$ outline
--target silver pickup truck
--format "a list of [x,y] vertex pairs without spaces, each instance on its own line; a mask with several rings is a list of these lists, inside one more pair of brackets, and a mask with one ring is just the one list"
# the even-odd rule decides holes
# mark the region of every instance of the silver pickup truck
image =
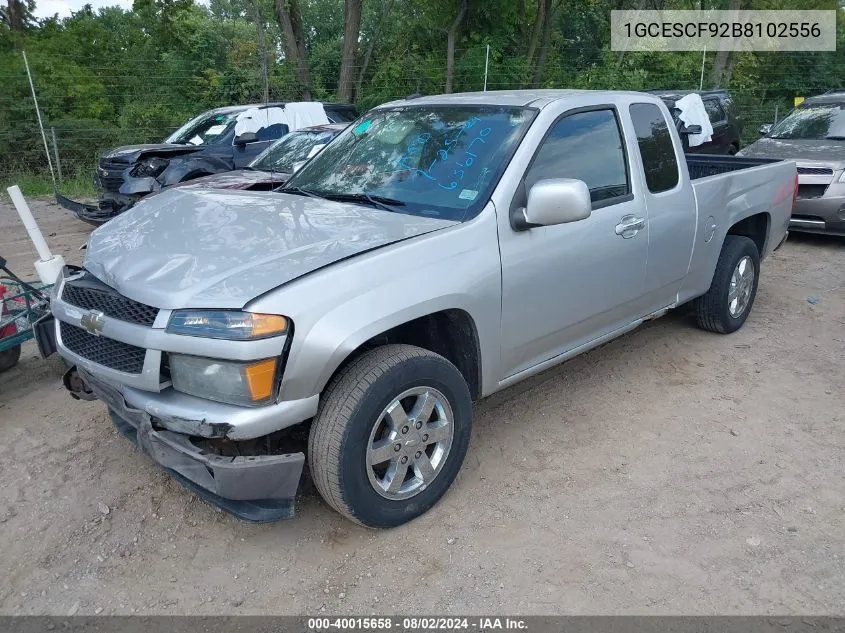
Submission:
[[326,502],[349,519],[374,528],[400,525],[431,508],[453,483],[469,447],[473,402],[584,352],[690,301],[697,325],[720,334],[736,331],[747,318],[755,297],[762,259],[784,241],[797,185],[793,162],[683,155],[681,140],[661,99],[640,93],[542,90],[449,95],[397,101],[369,111],[306,164],[282,191],[274,193],[176,189],[151,198],[91,233],[83,269],[67,269],[54,291],[55,336],[60,354],[73,365],[64,382],[76,397],[104,400],[115,425],[145,453],[205,499],[249,521],[268,521],[290,516],[304,465]]

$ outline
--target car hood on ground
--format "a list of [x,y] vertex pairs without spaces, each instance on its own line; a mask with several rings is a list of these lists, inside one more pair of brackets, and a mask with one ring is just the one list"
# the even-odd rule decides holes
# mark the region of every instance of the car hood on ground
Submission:
[[112,162],[124,163],[128,165],[137,161],[142,155],[149,154],[159,155],[192,153],[203,150],[204,146],[197,146],[189,144],[180,144],[162,143],[160,144],[145,144],[124,146],[107,151],[102,155],[102,159]]
[[401,214],[356,205],[281,193],[172,188],[146,200],[92,232],[86,252],[85,267],[95,276],[129,298],[160,308],[239,308],[265,292],[338,261],[386,245],[456,224],[452,221]]
[[239,189],[268,190],[281,185],[291,178],[291,174],[280,172],[274,172],[246,169],[219,173],[190,180],[173,186],[184,188],[189,187],[196,188]]
[[821,163],[834,169],[845,168],[845,141],[819,140],[778,139],[766,137],[762,138],[739,152],[739,156],[759,158],[773,158],[790,159],[805,162],[809,161]]

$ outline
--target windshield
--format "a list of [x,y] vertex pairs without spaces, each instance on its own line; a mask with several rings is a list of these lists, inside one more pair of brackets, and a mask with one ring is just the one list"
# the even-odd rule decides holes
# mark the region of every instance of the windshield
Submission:
[[203,114],[191,120],[163,141],[169,143],[201,145],[212,142],[228,131],[229,127],[234,125],[239,112],[221,114]]
[[768,135],[772,138],[783,139],[803,139],[810,140],[835,139],[845,140],[845,112],[842,104],[815,104],[798,108],[777,124]]
[[364,194],[390,200],[396,211],[455,220],[466,220],[484,204],[519,140],[535,116],[534,109],[494,106],[408,106],[399,108],[372,111],[315,157],[290,180],[287,188],[297,188],[320,196]]
[[250,164],[251,168],[259,170],[289,173],[293,173],[297,164],[306,161],[322,149],[338,133],[330,131],[298,131],[290,133],[270,146],[263,152]]

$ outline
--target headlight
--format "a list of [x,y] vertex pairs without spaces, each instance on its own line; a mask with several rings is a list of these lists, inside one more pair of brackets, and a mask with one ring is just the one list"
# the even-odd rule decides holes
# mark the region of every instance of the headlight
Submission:
[[137,177],[156,177],[166,168],[169,163],[169,160],[157,157],[144,159],[131,170],[131,175]]
[[272,337],[287,333],[289,322],[284,316],[237,311],[205,310],[179,310],[173,312],[167,327],[167,332],[179,334],[209,338],[233,340],[254,340]]
[[170,373],[173,387],[176,391],[214,401],[245,406],[257,406],[270,403],[275,398],[277,385],[276,374],[278,358],[273,358],[245,363],[218,360],[179,354],[169,354]]

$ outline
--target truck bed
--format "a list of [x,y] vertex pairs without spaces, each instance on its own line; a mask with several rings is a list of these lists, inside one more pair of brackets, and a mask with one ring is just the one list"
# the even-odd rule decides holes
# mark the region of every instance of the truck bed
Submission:
[[772,163],[780,162],[781,159],[750,158],[722,155],[692,154],[684,154],[688,167],[690,179],[694,180],[707,177],[760,166]]

